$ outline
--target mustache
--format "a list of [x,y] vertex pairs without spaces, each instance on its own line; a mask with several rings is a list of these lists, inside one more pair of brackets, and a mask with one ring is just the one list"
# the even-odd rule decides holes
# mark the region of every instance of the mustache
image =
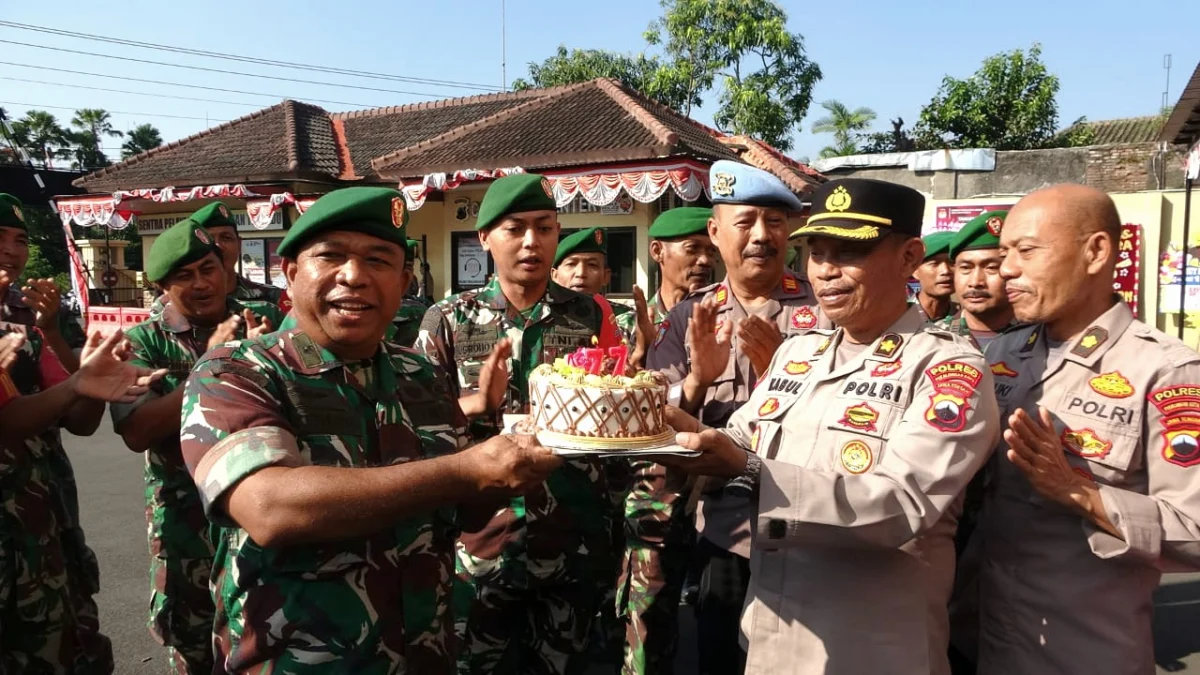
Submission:
[[989,292],[980,290],[964,292],[961,296],[963,299],[989,299],[993,297]]
[[770,258],[778,255],[780,249],[768,244],[761,244],[759,245],[751,245],[742,250],[742,255],[744,258],[753,257],[759,257]]

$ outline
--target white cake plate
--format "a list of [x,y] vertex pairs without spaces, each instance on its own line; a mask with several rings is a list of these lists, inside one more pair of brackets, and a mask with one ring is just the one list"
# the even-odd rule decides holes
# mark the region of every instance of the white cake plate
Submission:
[[[622,458],[653,455],[673,455],[687,457],[696,457],[702,453],[684,448],[674,442],[675,432],[668,427],[668,432],[664,432],[657,441],[649,441],[635,449],[625,449],[596,447],[605,441],[598,439],[579,439],[562,434],[546,431],[539,431],[536,435],[539,442],[555,454],[566,458],[592,457],[601,458]],[[514,428],[517,423],[525,419],[526,415],[504,415],[504,433],[517,433]]]

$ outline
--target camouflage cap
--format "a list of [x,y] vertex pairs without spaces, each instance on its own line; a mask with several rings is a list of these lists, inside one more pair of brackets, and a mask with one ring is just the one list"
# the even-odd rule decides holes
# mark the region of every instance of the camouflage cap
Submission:
[[154,241],[147,257],[145,267],[145,277],[152,282],[160,282],[178,268],[198,261],[210,253],[220,255],[210,234],[201,226],[189,218],[180,221],[168,229]]
[[558,266],[564,258],[570,255],[580,253],[599,253],[607,255],[607,237],[605,231],[598,227],[592,227],[571,233],[560,242],[555,254],[554,265]]
[[648,235],[651,239],[667,240],[687,237],[699,233],[707,233],[707,224],[712,215],[712,209],[699,207],[680,207],[665,211],[658,216],[649,228]]
[[951,242],[955,239],[956,233],[948,231],[938,231],[930,234],[922,238],[925,248],[925,255],[924,259],[927,260],[939,254],[948,254]]
[[542,210],[556,211],[557,207],[549,181],[539,174],[515,174],[497,179],[489,187],[480,205],[475,227],[476,231],[486,229],[492,226],[505,216],[514,213]]
[[381,187],[352,187],[333,191],[322,196],[300,216],[280,243],[277,250],[278,255],[294,259],[305,242],[318,235],[330,231],[346,231],[364,233],[407,248],[406,226],[409,215],[403,195],[394,189]]
[[994,249],[999,248],[999,238],[1008,210],[998,210],[983,213],[964,225],[949,244],[949,253],[952,260],[960,252],[968,250],[981,249]]
[[189,218],[191,220],[207,230],[218,227],[233,227],[236,231],[237,223],[233,218],[227,206],[219,202],[216,202],[205,206],[193,213]]
[[13,195],[5,193],[0,193],[0,227],[9,227],[27,231],[23,210],[23,205],[21,201]]

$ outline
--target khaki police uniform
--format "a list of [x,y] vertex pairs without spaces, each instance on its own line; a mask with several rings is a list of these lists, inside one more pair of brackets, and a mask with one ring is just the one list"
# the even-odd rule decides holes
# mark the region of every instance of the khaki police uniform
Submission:
[[979,557],[979,674],[986,675],[1021,673],[1153,674],[1152,597],[1162,572],[1197,568],[1200,552],[1200,355],[1177,340],[1134,319],[1126,304],[1118,302],[1065,348],[1060,360],[1051,359],[1043,326],[1031,326],[1000,336],[989,346],[988,357],[1003,421],[1019,408],[1036,417],[1038,405],[1050,411],[1072,470],[1098,483],[1109,520],[1122,532],[1122,540],[1109,535],[1077,515],[1039,496],[1018,468],[1004,457],[1008,447],[1002,441],[993,457],[980,522],[967,554]]
[[769,372],[724,430],[739,445],[762,457],[750,561],[751,581],[741,627],[748,654],[747,674],[862,673],[947,674],[948,627],[947,607],[954,575],[954,535],[964,487],[987,459],[999,436],[998,412],[984,358],[967,340],[928,323],[914,306],[872,344],[838,359],[842,331],[809,331],[785,341],[774,357]]

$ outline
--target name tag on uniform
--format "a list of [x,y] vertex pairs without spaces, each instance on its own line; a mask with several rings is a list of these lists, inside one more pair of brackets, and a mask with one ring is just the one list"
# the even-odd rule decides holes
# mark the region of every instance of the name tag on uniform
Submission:
[[850,379],[842,388],[841,394],[845,396],[874,399],[898,404],[902,402],[903,385],[896,383],[883,381],[861,380]]
[[588,329],[578,330],[571,330],[553,329],[542,336],[543,348],[548,348],[568,351],[581,346],[589,346],[594,333]]
[[460,360],[480,360],[486,358],[490,353],[498,340],[494,339],[490,340],[468,340],[455,344],[454,348],[455,352],[455,357]]

